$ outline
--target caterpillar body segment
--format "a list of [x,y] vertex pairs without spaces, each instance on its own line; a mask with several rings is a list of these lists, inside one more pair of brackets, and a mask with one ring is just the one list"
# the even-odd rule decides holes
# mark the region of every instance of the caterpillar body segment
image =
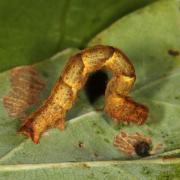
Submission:
[[134,82],[136,78],[135,73],[133,66],[126,56],[118,49],[110,46],[99,45],[89,48],[85,49],[79,53],[71,57],[58,81],[56,83],[50,95],[43,105],[33,113],[27,117],[24,123],[18,131],[32,138],[34,143],[38,143],[41,134],[49,128],[58,128],[63,131],[64,127],[64,124],[66,113],[72,106],[77,96],[78,91],[83,87],[87,79],[89,74],[98,70],[104,67],[112,71],[113,78],[109,82],[106,89],[105,96],[105,105],[104,110],[114,121],[119,122],[123,121],[130,122],[134,122],[138,124],[143,124],[146,119],[148,115],[148,109],[143,105],[136,103],[127,95],[133,86]]

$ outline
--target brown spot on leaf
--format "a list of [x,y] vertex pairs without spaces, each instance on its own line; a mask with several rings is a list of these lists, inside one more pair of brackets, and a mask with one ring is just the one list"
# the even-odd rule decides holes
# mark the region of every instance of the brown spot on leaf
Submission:
[[131,135],[124,132],[122,132],[116,136],[114,142],[114,144],[119,150],[128,155],[132,155],[137,154],[136,151],[136,145],[140,142],[144,142],[150,145],[152,143],[150,138],[149,137],[145,137],[143,134],[137,133]]
[[23,119],[26,117],[26,111],[30,106],[35,104],[38,102],[39,98],[38,98],[40,93],[45,86],[45,83],[36,69],[32,66],[20,66],[22,67],[13,68],[10,73],[11,89],[7,95],[3,98],[3,103],[9,115],[12,117]]
[[78,144],[79,149],[80,148],[84,148],[85,146],[85,144],[84,143],[80,141]]
[[110,143],[110,140],[106,138],[104,138],[104,140],[106,143]]
[[129,134],[125,132],[121,131],[116,137],[115,135],[114,144],[118,149],[118,150],[124,153],[124,154],[131,155],[135,155],[135,154],[139,156],[144,157],[146,156],[155,154],[163,149],[163,145],[159,143],[160,144],[153,144],[151,138],[149,137],[144,136],[144,135],[137,132],[133,134]]
[[178,159],[177,157],[168,156],[167,154],[167,156],[163,156],[162,159],[164,161],[172,161]]
[[157,144],[153,146],[152,141],[150,137],[147,137],[142,134],[136,132],[135,134],[129,134],[125,132],[121,132],[115,137],[114,142],[114,144],[118,149],[120,151],[124,153],[124,154],[131,155],[135,155],[135,154],[139,156],[143,157],[157,153],[160,150],[162,150],[162,144]]
[[97,152],[94,152],[94,156],[97,158],[99,156]]
[[84,163],[83,162],[82,167],[86,168],[90,168],[90,166],[88,164]]
[[179,56],[180,54],[180,52],[176,50],[170,49],[169,48],[168,53],[169,55],[174,56]]

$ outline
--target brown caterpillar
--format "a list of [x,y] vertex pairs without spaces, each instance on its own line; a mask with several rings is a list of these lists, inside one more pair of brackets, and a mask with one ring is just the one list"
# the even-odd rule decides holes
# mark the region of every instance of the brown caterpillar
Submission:
[[77,96],[78,91],[82,88],[85,83],[87,79],[89,74],[98,70],[104,67],[112,71],[112,78],[109,82],[106,89],[105,96],[105,105],[104,110],[113,120],[117,122],[121,121],[130,122],[134,122],[139,124],[143,124],[147,117],[148,113],[148,109],[143,105],[134,102],[131,98],[127,96],[133,85],[136,78],[135,73],[133,66],[126,56],[118,49],[110,46],[100,45],[93,47],[82,50],[81,52],[71,57],[58,81],[56,83],[50,95],[43,105],[33,113],[27,117],[25,122],[18,131],[30,137],[37,144],[39,141],[40,136],[46,129],[55,127],[61,130],[65,129],[64,128],[64,122],[66,113],[72,106]]

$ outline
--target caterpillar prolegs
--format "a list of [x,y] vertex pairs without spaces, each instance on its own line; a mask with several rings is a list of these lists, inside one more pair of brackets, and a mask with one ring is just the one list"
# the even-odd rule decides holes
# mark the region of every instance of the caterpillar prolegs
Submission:
[[114,121],[118,122],[122,121],[129,122],[133,122],[139,124],[143,124],[146,119],[148,115],[148,108],[143,105],[137,103],[127,96],[132,87],[136,78],[135,73],[134,67],[128,59],[119,49],[109,46],[102,45],[98,45],[93,47],[82,50],[81,52],[71,57],[70,58],[62,74],[52,90],[50,95],[40,108],[33,113],[27,117],[24,123],[18,131],[28,136],[37,144],[39,141],[40,136],[46,129],[56,127],[63,131],[66,113],[72,106],[77,96],[78,91],[82,88],[85,83],[87,79],[89,74],[98,70],[104,67],[112,71],[112,78],[107,85],[105,96],[105,103],[104,110]]

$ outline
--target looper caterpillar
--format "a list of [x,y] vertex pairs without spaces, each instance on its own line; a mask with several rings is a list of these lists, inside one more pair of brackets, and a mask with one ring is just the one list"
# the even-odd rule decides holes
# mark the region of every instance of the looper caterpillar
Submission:
[[143,124],[146,119],[148,115],[148,109],[143,105],[134,102],[131,98],[127,96],[133,85],[136,78],[135,73],[133,66],[126,56],[118,49],[110,46],[100,45],[82,50],[81,52],[71,57],[58,81],[56,83],[50,95],[40,108],[26,118],[26,121],[18,131],[30,137],[37,144],[39,141],[40,136],[46,129],[55,127],[61,130],[65,129],[64,128],[64,122],[66,113],[72,106],[77,96],[78,91],[82,88],[85,83],[87,79],[89,74],[100,69],[104,67],[112,71],[112,78],[109,82],[106,89],[105,96],[105,105],[104,110],[114,121],[119,122],[121,121],[138,123],[139,124]]

